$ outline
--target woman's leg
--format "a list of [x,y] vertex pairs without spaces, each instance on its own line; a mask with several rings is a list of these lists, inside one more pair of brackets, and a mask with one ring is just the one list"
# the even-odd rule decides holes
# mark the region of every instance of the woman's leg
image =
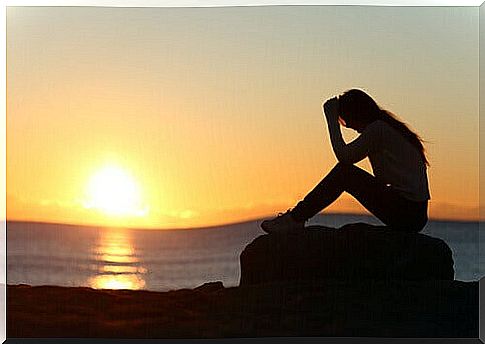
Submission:
[[427,220],[426,209],[424,209],[425,203],[420,204],[405,199],[399,195],[389,187],[380,182],[373,176],[357,166],[349,164],[338,163],[322,181],[300,202],[296,206],[290,213],[292,217],[295,221],[306,221],[331,204],[345,191],[352,195],[367,209],[385,224],[400,230],[415,231],[421,230],[424,226]]

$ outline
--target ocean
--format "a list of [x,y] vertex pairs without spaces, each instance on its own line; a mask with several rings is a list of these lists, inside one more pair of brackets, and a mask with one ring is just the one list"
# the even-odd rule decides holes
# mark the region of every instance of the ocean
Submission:
[[[222,281],[225,287],[238,286],[240,276],[239,255],[247,244],[264,233],[259,227],[261,220],[215,227],[185,230],[157,230],[123,229],[23,222],[7,222],[7,284],[16,284],[72,286],[113,289],[139,289],[162,291],[196,287],[207,282]],[[421,233],[443,239],[452,249],[455,266],[455,279],[463,281],[478,281],[483,275],[484,258],[480,256],[480,242],[485,243],[484,236],[479,234],[480,222],[430,221]],[[367,215],[324,214],[315,216],[306,225],[319,224],[337,228],[347,223],[362,222],[379,225],[379,220]]]

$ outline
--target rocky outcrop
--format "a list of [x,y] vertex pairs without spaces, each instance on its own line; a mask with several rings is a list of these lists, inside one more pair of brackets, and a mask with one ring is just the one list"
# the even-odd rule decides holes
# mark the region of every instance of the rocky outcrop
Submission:
[[454,270],[451,250],[444,241],[422,234],[391,231],[384,226],[378,227],[360,223],[343,226],[338,229],[316,226],[311,226],[296,234],[279,234],[263,235],[257,238],[245,248],[240,257],[241,269],[240,286],[285,281],[310,281],[334,279],[355,281],[364,279],[381,280],[454,280]]
[[394,281],[368,280],[355,284],[331,280],[308,283],[274,283],[225,288],[219,283],[211,283],[192,290],[181,290],[166,292],[115,290],[94,290],[87,288],[7,286],[7,332],[10,340],[14,338],[167,338],[244,338],[293,336],[302,337],[412,337],[477,338],[479,318],[479,282],[441,281]]

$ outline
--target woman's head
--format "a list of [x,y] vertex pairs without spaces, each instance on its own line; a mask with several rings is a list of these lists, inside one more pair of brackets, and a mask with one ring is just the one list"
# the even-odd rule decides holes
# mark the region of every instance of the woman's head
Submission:
[[356,130],[361,133],[367,125],[377,120],[381,120],[387,123],[398,131],[412,144],[418,149],[424,162],[428,165],[428,161],[426,157],[423,140],[404,123],[398,119],[395,115],[390,112],[379,107],[372,97],[363,91],[358,89],[352,89],[345,92],[338,98],[339,104],[339,116],[343,121],[345,126]]
[[352,89],[343,93],[339,98],[340,116],[347,126],[353,128],[352,124],[357,123],[357,125],[364,126],[364,127],[380,118],[379,114],[381,110],[375,101],[367,94],[365,92],[358,89]]

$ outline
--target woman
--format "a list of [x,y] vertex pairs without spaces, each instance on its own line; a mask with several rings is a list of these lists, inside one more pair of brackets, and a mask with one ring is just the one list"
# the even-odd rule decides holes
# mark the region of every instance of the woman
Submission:
[[[393,115],[389,112],[380,108],[370,96],[361,90],[352,89],[339,96],[326,101],[323,107],[327,122],[333,150],[339,162],[309,194],[292,209],[271,220],[262,221],[261,228],[269,233],[297,231],[303,229],[305,221],[312,217],[332,203],[345,191],[352,195],[367,209],[391,229],[413,232],[420,232],[428,221],[427,210],[430,197],[428,185],[427,170],[428,163],[421,138]],[[360,133],[359,137],[347,144],[343,140],[340,128],[340,124],[353,129]],[[353,164],[365,158],[369,157],[374,176]]]

